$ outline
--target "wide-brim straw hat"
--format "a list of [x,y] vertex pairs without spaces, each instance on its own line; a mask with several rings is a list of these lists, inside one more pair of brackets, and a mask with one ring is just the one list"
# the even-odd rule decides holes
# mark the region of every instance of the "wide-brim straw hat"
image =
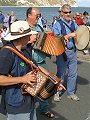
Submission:
[[13,23],[12,22],[10,29],[10,33],[6,35],[5,40],[7,41],[11,41],[25,36],[32,34],[36,34],[39,32],[33,31],[31,30],[27,22],[28,21],[17,21]]

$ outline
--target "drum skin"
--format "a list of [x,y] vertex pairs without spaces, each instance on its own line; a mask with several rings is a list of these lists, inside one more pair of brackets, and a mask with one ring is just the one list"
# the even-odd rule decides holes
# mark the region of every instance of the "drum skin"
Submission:
[[89,47],[90,47],[90,32],[88,27],[84,25],[80,25],[82,26],[79,26],[76,32],[75,43],[77,49],[79,50],[83,50]]

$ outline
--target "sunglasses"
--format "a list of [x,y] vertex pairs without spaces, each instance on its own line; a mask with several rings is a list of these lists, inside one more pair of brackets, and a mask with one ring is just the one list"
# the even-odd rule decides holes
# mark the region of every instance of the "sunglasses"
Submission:
[[36,17],[38,20],[40,18],[40,14],[39,13]]
[[63,13],[68,14],[69,13],[70,15],[71,11],[67,12],[65,12],[63,11]]

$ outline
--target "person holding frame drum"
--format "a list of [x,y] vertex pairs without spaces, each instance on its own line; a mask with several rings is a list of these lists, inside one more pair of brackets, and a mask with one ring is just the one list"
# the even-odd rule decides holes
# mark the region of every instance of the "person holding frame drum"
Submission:
[[[57,76],[62,79],[62,83],[66,82],[64,80],[66,69],[67,67],[68,71],[67,86],[67,98],[77,101],[79,101],[79,99],[77,95],[75,94],[76,92],[76,87],[77,71],[77,58],[76,51],[75,42],[73,38],[75,34],[74,31],[76,31],[78,27],[78,26],[75,21],[73,21],[70,17],[71,10],[71,6],[67,4],[64,4],[61,8],[61,12],[62,16],[60,20],[56,22],[56,25],[55,23],[53,27],[54,29],[54,34],[57,35],[62,35],[64,36],[70,34],[71,37],[66,41],[68,41],[65,47],[65,52],[63,54],[56,57],[57,72]],[[54,100],[56,101],[60,101],[62,93],[64,92],[58,91],[56,95],[55,93]]]

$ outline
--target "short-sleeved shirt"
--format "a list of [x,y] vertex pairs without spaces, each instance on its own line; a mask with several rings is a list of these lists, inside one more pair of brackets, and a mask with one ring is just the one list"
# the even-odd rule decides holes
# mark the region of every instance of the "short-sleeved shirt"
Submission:
[[[46,54],[42,52],[35,49],[33,49],[32,52],[32,57],[40,66],[43,62],[44,60],[45,62]],[[43,32],[40,26],[39,27],[38,23],[35,29],[30,26],[30,29],[40,32]],[[41,63],[41,64],[40,65],[40,63]]]
[[[53,26],[54,34],[57,35],[62,35],[61,30],[62,32],[61,27],[61,26],[59,22],[57,21]],[[67,43],[68,48],[74,47],[73,39],[71,37],[67,40],[69,40],[68,45]],[[64,27],[65,25],[66,34],[72,33],[71,32],[71,31],[63,22]],[[74,20],[73,23],[74,21],[75,30],[77,30],[78,26],[76,22]],[[69,20],[69,21],[68,25],[71,26],[72,22],[72,20]],[[61,18],[62,21],[67,22],[63,19],[65,18]]]

